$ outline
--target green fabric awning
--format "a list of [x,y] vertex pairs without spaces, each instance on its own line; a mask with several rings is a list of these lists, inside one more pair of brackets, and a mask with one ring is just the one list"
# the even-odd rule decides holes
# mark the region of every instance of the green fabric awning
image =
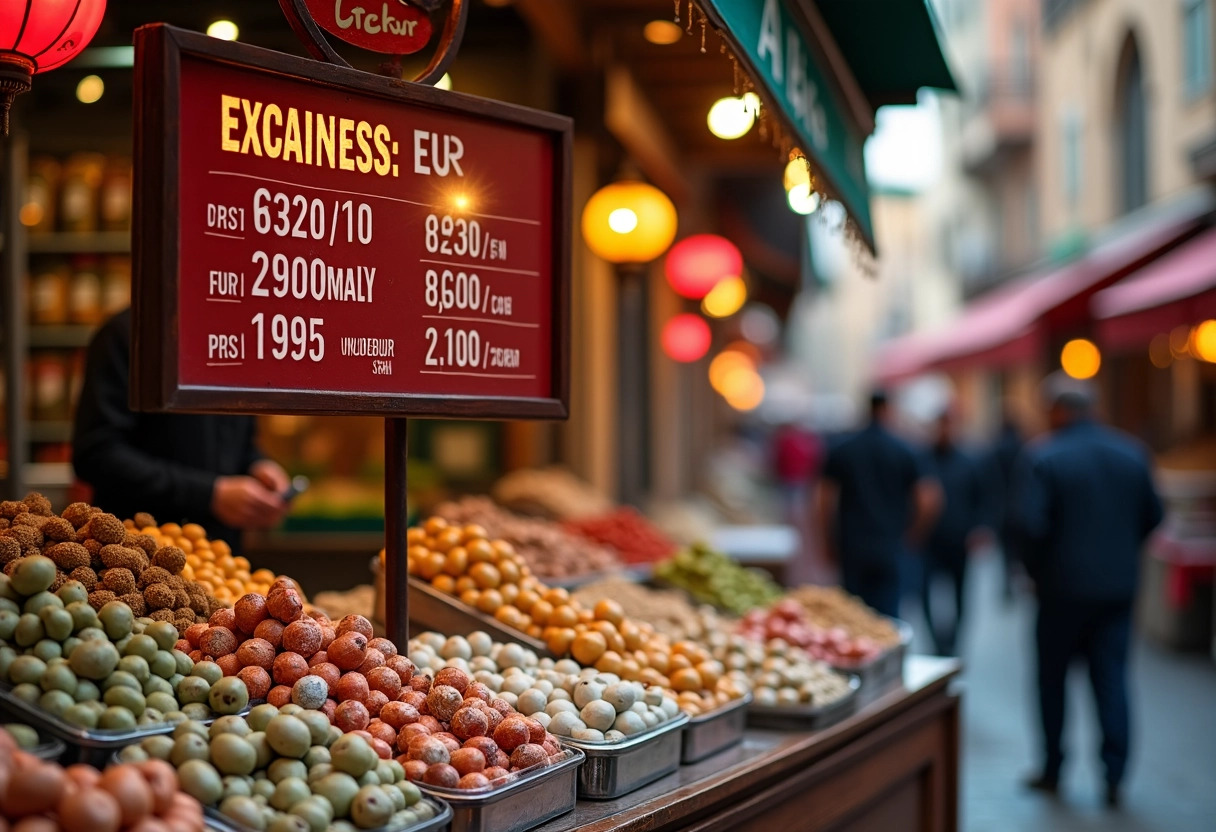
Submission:
[[934,12],[925,0],[813,0],[864,93],[875,108],[882,105],[915,103],[917,91],[923,87],[954,91],[959,90],[943,53]]

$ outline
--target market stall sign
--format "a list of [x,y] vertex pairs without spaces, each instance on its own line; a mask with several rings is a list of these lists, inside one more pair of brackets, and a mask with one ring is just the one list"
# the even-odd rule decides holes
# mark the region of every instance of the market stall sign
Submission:
[[873,246],[873,234],[863,154],[865,134],[850,116],[837,89],[821,65],[821,59],[789,7],[793,0],[701,0],[701,6],[709,13],[735,47],[736,56],[743,62],[751,78],[763,88],[771,102],[779,106],[784,121],[788,123],[812,163],[817,178],[827,183],[832,195],[844,204],[867,241]]
[[568,402],[569,179],[571,122],[562,117],[393,80],[215,39],[157,24],[136,31],[136,199],[132,405],[138,409],[487,418],[565,418]]
[[428,16],[421,10],[403,0],[305,0],[305,4],[318,25],[331,34],[352,45],[375,52],[391,54],[411,54],[423,48],[432,36],[432,25]]

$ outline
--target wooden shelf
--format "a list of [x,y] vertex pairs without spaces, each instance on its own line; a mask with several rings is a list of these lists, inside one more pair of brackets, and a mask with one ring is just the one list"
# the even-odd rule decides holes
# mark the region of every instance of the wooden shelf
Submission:
[[75,232],[31,233],[27,240],[29,254],[118,254],[131,252],[130,231],[117,232]]
[[28,330],[30,348],[79,348],[87,346],[96,331],[97,327],[90,325],[31,325]]
[[62,421],[30,421],[29,426],[29,438],[31,442],[40,443],[55,443],[70,442],[72,437],[73,425],[71,421],[64,420]]
[[24,485],[27,490],[37,490],[41,488],[68,488],[74,481],[73,469],[70,463],[30,463],[25,466],[24,473]]

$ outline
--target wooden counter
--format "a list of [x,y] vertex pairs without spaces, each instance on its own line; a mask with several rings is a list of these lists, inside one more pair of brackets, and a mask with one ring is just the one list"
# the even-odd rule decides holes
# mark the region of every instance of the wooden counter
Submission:
[[539,832],[658,832],[665,830],[784,832],[824,830],[873,830],[879,832],[952,832],[958,828],[958,785],[960,700],[950,684],[961,668],[956,660],[913,656],[906,660],[903,685],[863,702],[853,716],[821,732],[797,733],[749,729],[743,743],[613,801],[579,801],[574,811],[538,828]]

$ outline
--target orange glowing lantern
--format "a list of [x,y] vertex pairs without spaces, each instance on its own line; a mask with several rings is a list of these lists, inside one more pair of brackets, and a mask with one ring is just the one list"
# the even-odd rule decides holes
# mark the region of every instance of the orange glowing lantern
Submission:
[[76,57],[95,35],[104,14],[106,0],[6,0],[0,7],[0,131],[7,136],[9,128],[9,111],[14,97],[31,89],[33,75],[61,66]]
[[668,321],[662,332],[661,338],[664,351],[673,360],[686,363],[696,361],[705,355],[709,349],[712,338],[708,324],[696,314],[687,313],[678,315]]
[[709,234],[699,234],[687,238],[674,245],[666,258],[666,277],[675,292],[686,298],[698,300],[705,297],[722,279],[741,276],[743,266],[742,255],[733,243],[721,236]]

